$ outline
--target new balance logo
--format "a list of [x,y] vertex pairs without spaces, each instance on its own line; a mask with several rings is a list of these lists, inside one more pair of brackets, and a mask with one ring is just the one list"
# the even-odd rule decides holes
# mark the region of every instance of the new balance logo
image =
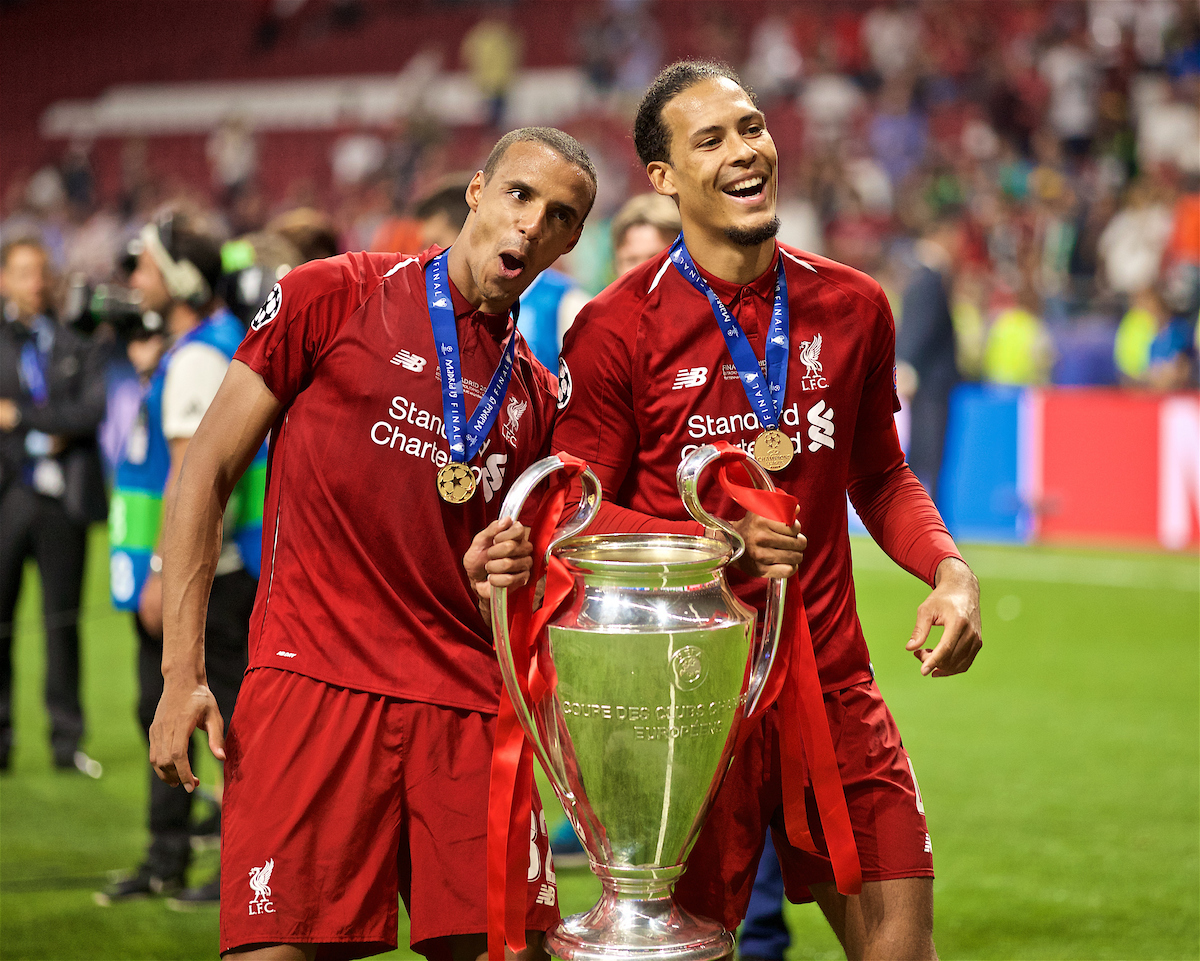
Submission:
[[276,651],[276,656],[287,658],[293,658],[297,656],[296,652],[291,652],[283,650]]
[[808,448],[810,452],[815,452],[823,446],[834,450],[834,410],[826,406],[825,401],[818,401],[807,413],[807,419],[810,426],[808,436],[810,441]]
[[549,906],[554,906],[556,902],[556,889],[549,884],[543,883],[540,888],[539,893],[536,899],[537,903]]
[[700,387],[707,382],[707,369],[701,367],[679,369],[671,390]]
[[927,833],[925,837],[924,850],[925,853],[932,853],[931,837]]
[[390,361],[391,364],[404,367],[404,368],[414,372],[420,372],[426,364],[426,359],[420,356],[413,354],[406,350],[400,350]]

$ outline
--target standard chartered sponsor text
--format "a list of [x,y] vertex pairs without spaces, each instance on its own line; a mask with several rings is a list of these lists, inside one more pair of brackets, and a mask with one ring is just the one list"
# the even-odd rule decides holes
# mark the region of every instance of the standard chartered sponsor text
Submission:
[[[715,439],[727,439],[730,435],[754,432],[751,436],[729,440],[733,445],[739,447],[748,453],[752,453],[754,437],[764,428],[754,411],[716,416],[701,414],[693,414],[687,417],[687,434],[697,440],[696,444],[685,445],[680,451],[680,459],[687,457],[700,446]],[[784,409],[780,422],[780,428],[791,427],[801,428],[802,422],[798,402]],[[796,449],[800,450],[803,443],[803,430],[799,429],[791,436]]]
[[[402,396],[394,396],[386,413],[387,418],[376,421],[370,428],[370,438],[374,444],[430,461],[438,467],[445,466],[449,461],[449,454],[445,444],[446,436],[445,429],[441,416],[426,410]],[[490,444],[490,440],[479,453],[484,453]],[[471,467],[478,476],[479,468]]]

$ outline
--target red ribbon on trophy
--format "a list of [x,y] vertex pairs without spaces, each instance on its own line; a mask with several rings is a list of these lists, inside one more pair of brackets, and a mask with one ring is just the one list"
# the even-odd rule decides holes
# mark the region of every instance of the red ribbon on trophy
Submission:
[[[773,703],[778,702],[781,715],[780,743],[784,818],[788,840],[794,846],[811,853],[819,854],[808,826],[803,777],[806,759],[838,891],[844,895],[858,895],[862,885],[861,867],[825,710],[822,690],[798,572],[788,582],[779,647],[766,690],[762,693],[754,716],[759,716]],[[735,482],[729,473],[734,466],[749,479],[744,463],[747,453],[723,441],[715,445],[721,453],[716,461],[718,482],[729,497],[746,510],[786,525],[794,523],[798,501],[788,492],[763,490]]]
[[[490,781],[487,848],[487,940],[489,961],[503,961],[505,944],[515,953],[524,947],[533,780],[533,752],[518,719],[506,686],[502,684]],[[563,562],[551,555],[548,566],[545,560],[551,539],[560,522],[570,483],[586,469],[586,462],[565,453],[557,454],[565,468],[547,478],[548,488],[530,525],[534,561],[527,584],[509,593],[508,621],[514,664],[521,695],[531,707],[554,687],[552,665],[541,665],[537,652],[537,641],[550,617],[570,592],[574,580]],[[542,603],[536,612],[532,611],[535,590],[544,572],[547,578]]]

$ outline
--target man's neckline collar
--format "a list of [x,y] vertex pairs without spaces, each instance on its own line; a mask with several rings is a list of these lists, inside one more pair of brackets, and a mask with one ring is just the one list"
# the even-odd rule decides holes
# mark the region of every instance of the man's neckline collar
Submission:
[[774,255],[766,270],[755,279],[746,284],[739,284],[724,280],[708,272],[697,262],[696,267],[704,279],[723,301],[728,302],[744,291],[748,291],[766,299],[773,299],[778,266],[782,255],[781,250],[776,242]]

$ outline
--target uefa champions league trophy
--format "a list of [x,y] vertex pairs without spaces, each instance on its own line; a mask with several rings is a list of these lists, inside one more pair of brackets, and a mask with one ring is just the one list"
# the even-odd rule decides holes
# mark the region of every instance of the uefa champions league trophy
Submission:
[[[538,660],[551,663],[555,683],[533,704],[520,693],[508,629],[506,591],[494,591],[493,626],[502,677],[519,719],[602,883],[603,896],[590,911],[564,919],[546,938],[547,951],[565,961],[632,959],[660,961],[709,961],[732,954],[734,939],[718,923],[686,913],[674,901],[671,892],[731,761],[741,720],[753,711],[768,679],[780,633],[785,581],[771,579],[762,635],[755,637],[755,612],[737,599],[726,583],[724,568],[743,553],[744,543],[728,522],[710,516],[699,503],[696,486],[703,469],[723,455],[707,445],[684,459],[677,472],[678,489],[690,514],[707,527],[723,531],[729,542],[706,536],[655,534],[582,535],[601,502],[600,484],[588,469],[582,474],[584,495],[576,514],[556,531],[549,551],[564,563],[574,580],[572,591],[537,642]],[[556,456],[532,464],[512,486],[500,515],[516,519],[532,489],[564,465]],[[767,472],[749,457],[744,462],[757,488],[773,489]]]

